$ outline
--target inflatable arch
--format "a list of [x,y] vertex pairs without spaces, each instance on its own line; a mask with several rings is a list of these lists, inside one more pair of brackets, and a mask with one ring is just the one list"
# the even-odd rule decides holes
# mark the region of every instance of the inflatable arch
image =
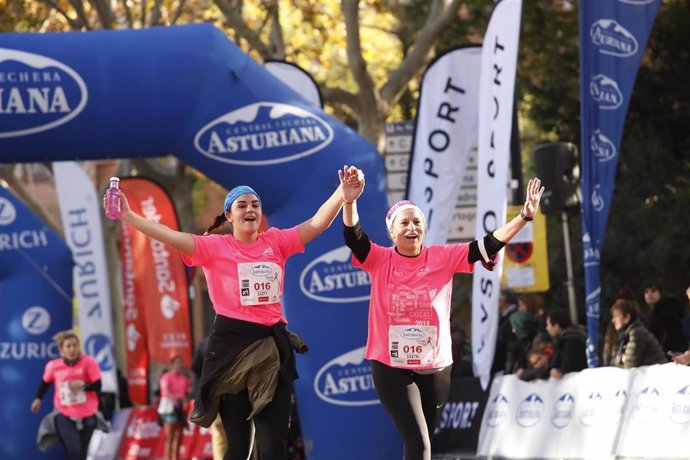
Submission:
[[[355,164],[366,172],[368,185],[360,207],[361,218],[373,241],[387,242],[383,220],[386,209],[386,184],[382,158],[371,144],[294,93],[230,42],[222,32],[207,24],[137,30],[0,35],[0,163],[154,157],[172,154],[227,188],[246,183],[257,189],[273,226],[290,227],[310,217],[337,185],[337,170],[345,164]],[[285,307],[290,327],[305,337],[312,351],[298,358],[297,395],[304,439],[311,446],[309,458],[329,460],[399,458],[402,454],[399,438],[376,398],[368,364],[363,360],[369,287],[367,277],[357,276],[342,238],[342,225],[338,222],[308,246],[306,253],[291,258],[286,269]],[[26,398],[27,413],[35,388],[30,383]],[[34,432],[24,438],[33,442]]]

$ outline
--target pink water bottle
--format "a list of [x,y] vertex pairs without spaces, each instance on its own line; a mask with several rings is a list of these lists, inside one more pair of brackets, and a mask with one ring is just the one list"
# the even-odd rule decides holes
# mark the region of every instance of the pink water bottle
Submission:
[[119,177],[110,177],[110,186],[106,192],[106,198],[105,209],[106,217],[112,220],[116,220],[120,218],[122,213],[122,203],[120,197],[117,195],[119,191]]

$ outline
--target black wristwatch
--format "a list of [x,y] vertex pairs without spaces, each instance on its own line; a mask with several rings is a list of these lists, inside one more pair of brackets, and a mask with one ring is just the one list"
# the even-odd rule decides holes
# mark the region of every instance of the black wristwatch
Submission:
[[529,217],[524,214],[524,209],[521,209],[520,214],[520,216],[523,220],[528,222],[533,220],[533,216],[531,216]]

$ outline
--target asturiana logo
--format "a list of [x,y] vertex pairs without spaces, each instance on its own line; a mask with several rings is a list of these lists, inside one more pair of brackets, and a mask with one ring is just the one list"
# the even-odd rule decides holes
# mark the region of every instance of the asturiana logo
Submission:
[[584,402],[580,415],[580,421],[583,426],[591,426],[599,421],[603,403],[603,398],[599,392],[591,392]]
[[266,277],[270,276],[273,272],[272,268],[269,266],[262,264],[251,268],[250,271],[251,274],[258,277]]
[[411,339],[416,340],[421,339],[425,337],[425,333],[421,329],[412,327],[413,328],[409,328],[405,329],[400,332],[400,336],[404,338],[405,339]]
[[300,288],[304,295],[314,300],[331,303],[345,303],[361,301],[368,301],[371,282],[368,273],[354,267],[351,263],[352,254],[348,247],[343,246],[323,254],[308,264],[303,270],[300,276]]
[[634,35],[615,21],[611,19],[600,19],[592,24],[590,28],[590,36],[592,43],[598,47],[601,53],[621,57],[626,57],[634,55],[638,50],[638,43]]
[[623,100],[623,96],[616,81],[602,74],[598,74],[591,79],[590,86],[590,94],[592,98],[598,105],[601,110],[614,110],[621,106]]
[[638,5],[645,5],[653,3],[653,2],[657,0],[619,0],[620,2],[629,4]]
[[304,109],[291,105],[268,102],[259,102],[235,110],[212,121],[199,130],[195,137],[194,144],[199,152],[215,160],[232,164],[255,166],[283,163],[314,154],[323,149],[334,140],[333,128],[322,118]]
[[525,427],[530,427],[536,425],[541,418],[544,408],[544,403],[542,398],[536,393],[531,393],[519,405],[516,412],[516,420],[519,425]]
[[659,412],[660,393],[655,387],[649,386],[641,390],[638,394],[632,409],[632,415],[633,419],[640,423],[646,423],[655,419]]
[[595,157],[601,162],[609,161],[615,158],[617,154],[617,150],[612,141],[597,129],[593,133],[590,139],[590,147]]
[[560,396],[554,405],[551,415],[551,423],[557,428],[563,428],[569,425],[574,415],[575,403],[575,399],[571,393],[567,392]]
[[503,423],[508,418],[509,410],[509,404],[508,399],[504,395],[499,393],[491,400],[489,405],[486,410],[485,419],[487,425],[491,427],[495,427]]
[[6,138],[32,134],[57,127],[75,118],[84,108],[88,100],[88,92],[85,82],[75,70],[61,62],[45,56],[6,48],[0,48],[0,138]]
[[316,375],[314,381],[314,389],[319,398],[328,403],[345,406],[359,406],[374,405],[379,403],[374,387],[370,364],[364,358],[365,347],[361,347],[334,358],[323,366]]
[[690,385],[686,385],[676,392],[673,398],[671,409],[669,416],[672,422],[679,424],[687,424],[690,420]]

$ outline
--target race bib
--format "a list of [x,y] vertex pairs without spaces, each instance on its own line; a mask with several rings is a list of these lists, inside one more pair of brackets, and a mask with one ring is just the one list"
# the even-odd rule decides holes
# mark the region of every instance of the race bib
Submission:
[[85,391],[81,390],[74,392],[69,389],[69,382],[63,382],[59,388],[59,395],[60,401],[63,406],[69,406],[86,402],[86,395]]
[[436,347],[437,341],[438,330],[437,326],[409,326],[389,326],[389,350],[391,366],[395,367],[416,368],[421,368],[428,367],[434,364],[437,351]]
[[247,306],[267,304],[279,302],[280,284],[282,277],[282,270],[280,266],[272,262],[256,262],[252,263],[238,263],[238,276],[240,287],[240,297],[241,305]]

